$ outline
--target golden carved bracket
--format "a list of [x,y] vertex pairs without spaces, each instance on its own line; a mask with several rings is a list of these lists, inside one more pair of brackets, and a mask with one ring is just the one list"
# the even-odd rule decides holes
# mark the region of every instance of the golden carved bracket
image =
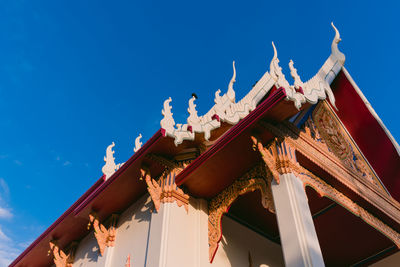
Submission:
[[148,191],[152,199],[155,208],[158,213],[161,203],[173,203],[175,200],[178,206],[179,207],[183,206],[188,213],[189,195],[184,193],[183,190],[178,187],[175,182],[175,176],[184,168],[178,167],[170,171],[168,175],[162,175],[158,182],[151,177],[150,171],[143,168],[141,170],[141,174],[145,179],[147,186]]
[[258,149],[262,156],[263,160],[276,181],[279,185],[279,175],[292,172],[292,168],[298,166],[295,154],[295,148],[290,143],[286,142],[284,138],[280,140],[276,138],[265,148],[254,136],[251,137],[255,147]]
[[259,189],[261,193],[261,201],[263,206],[274,214],[275,210],[270,185],[272,178],[270,174],[266,172],[264,164],[259,164],[220,193],[210,201],[208,206],[209,214],[208,225],[209,259],[211,263],[218,248],[218,244],[222,237],[221,219],[224,213],[228,212],[230,206],[239,196]]
[[67,254],[62,251],[58,246],[55,241],[51,241],[49,242],[50,250],[48,251],[48,255],[52,254],[53,256],[54,265],[57,267],[72,267],[73,265],[75,249],[76,249],[76,243],[71,246],[70,245],[69,253]]
[[91,213],[90,215],[89,213],[89,220],[88,229],[90,229],[91,225],[93,225],[95,238],[96,238],[99,248],[99,252],[103,257],[106,246],[107,247],[113,247],[115,242],[116,232],[116,227],[118,216],[119,215],[114,214],[111,216],[111,220],[110,225],[108,229],[102,224],[100,223],[98,218],[96,214],[95,213]]

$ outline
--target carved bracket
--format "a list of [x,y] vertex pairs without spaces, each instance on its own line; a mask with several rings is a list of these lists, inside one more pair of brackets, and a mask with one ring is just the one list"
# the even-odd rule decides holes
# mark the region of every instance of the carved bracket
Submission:
[[176,163],[155,155],[151,155],[153,159],[157,159],[161,165],[165,166],[166,170],[159,180],[158,182],[152,178],[149,170],[143,167],[141,169],[141,177],[144,177],[146,182],[148,191],[151,197],[157,212],[159,211],[161,203],[173,203],[175,200],[179,207],[183,206],[188,213],[189,195],[184,193],[183,190],[178,187],[175,182],[175,177],[186,167],[186,163],[183,163],[180,165]]
[[115,242],[116,233],[117,215],[112,215],[110,225],[108,229],[102,224],[100,223],[98,218],[96,214],[95,213],[91,213],[90,215],[89,213],[89,220],[88,229],[90,229],[91,225],[93,225],[95,237],[99,246],[99,252],[103,257],[106,246],[107,247],[113,247]]
[[266,172],[264,164],[260,164],[252,169],[241,178],[235,181],[234,183],[224,190],[209,202],[208,236],[209,248],[209,259],[211,263],[218,249],[218,244],[222,237],[222,233],[221,220],[224,213],[228,212],[230,205],[236,200],[238,196],[257,190],[261,191],[261,201],[263,206],[271,212],[275,214],[275,210],[270,185],[272,178],[270,174]]
[[75,247],[71,248],[69,253],[67,254],[62,251],[56,244],[55,241],[50,241],[49,244],[50,245],[50,249],[48,253],[48,255],[52,254],[53,256],[53,260],[56,267],[72,267],[73,265],[74,257]]
[[292,168],[295,168],[300,165],[297,162],[295,154],[295,148],[289,143],[285,142],[285,140],[281,141],[277,138],[276,138],[265,148],[254,136],[251,137],[255,147],[259,150],[266,165],[276,181],[279,185],[279,175],[292,172]]

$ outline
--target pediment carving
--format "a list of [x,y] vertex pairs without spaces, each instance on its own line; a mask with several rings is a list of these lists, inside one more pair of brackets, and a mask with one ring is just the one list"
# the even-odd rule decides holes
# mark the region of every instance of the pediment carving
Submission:
[[344,165],[356,175],[364,179],[378,187],[384,190],[384,189],[378,177],[344,126],[331,107],[326,101],[322,101],[317,106],[308,120],[305,125],[307,131],[318,141],[325,144],[332,153],[343,162]]

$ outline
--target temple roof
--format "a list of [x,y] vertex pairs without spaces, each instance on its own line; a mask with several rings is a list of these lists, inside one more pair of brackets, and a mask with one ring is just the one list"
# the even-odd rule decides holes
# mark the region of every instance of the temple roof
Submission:
[[[186,123],[175,124],[171,107],[172,97],[168,98],[164,103],[162,113],[161,128],[142,146],[139,137],[136,141],[135,152],[128,161],[121,165],[114,163],[112,147],[107,148],[106,165],[103,169],[104,175],[19,256],[10,266],[23,266],[27,263],[37,266],[51,266],[51,258],[47,256],[50,241],[56,239],[61,249],[75,240],[79,240],[87,234],[88,215],[92,211],[96,211],[101,221],[114,213],[122,212],[147,192],[145,182],[140,179],[140,167],[146,164],[155,178],[165,169],[153,156],[160,155],[171,160],[184,159],[186,155],[193,153],[197,156],[176,178],[177,185],[185,187],[191,195],[208,199],[214,196],[233,182],[235,178],[247,171],[259,160],[259,154],[252,150],[250,135],[264,131],[257,123],[266,120],[276,123],[288,120],[301,112],[305,112],[320,101],[327,99],[336,110],[338,116],[387,190],[395,200],[400,201],[400,151],[399,146],[386,128],[347,71],[344,67],[345,58],[338,48],[338,44],[341,40],[338,30],[332,25],[336,33],[332,43],[331,54],[314,77],[304,83],[299,76],[292,60],[289,64],[290,73],[294,80],[293,86],[287,81],[279,64],[277,49],[273,43],[274,55],[270,64],[270,71],[265,73],[252,88],[247,95],[240,100],[236,101],[234,86],[237,73],[233,62],[233,75],[226,93],[221,96],[219,89],[215,94],[214,105],[205,115],[197,116],[195,95],[189,100],[188,117]],[[396,222],[394,228],[400,230],[400,222]]]

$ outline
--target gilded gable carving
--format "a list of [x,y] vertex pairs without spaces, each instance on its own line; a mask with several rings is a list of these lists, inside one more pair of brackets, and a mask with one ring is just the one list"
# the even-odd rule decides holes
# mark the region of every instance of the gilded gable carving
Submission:
[[317,105],[312,115],[312,120],[310,117],[306,126],[315,125],[314,129],[313,129],[316,134],[321,136],[321,138],[326,144],[331,152],[336,156],[356,175],[381,188],[382,187],[378,178],[363,156],[361,152],[356,145],[332,109],[326,101],[324,101]]

